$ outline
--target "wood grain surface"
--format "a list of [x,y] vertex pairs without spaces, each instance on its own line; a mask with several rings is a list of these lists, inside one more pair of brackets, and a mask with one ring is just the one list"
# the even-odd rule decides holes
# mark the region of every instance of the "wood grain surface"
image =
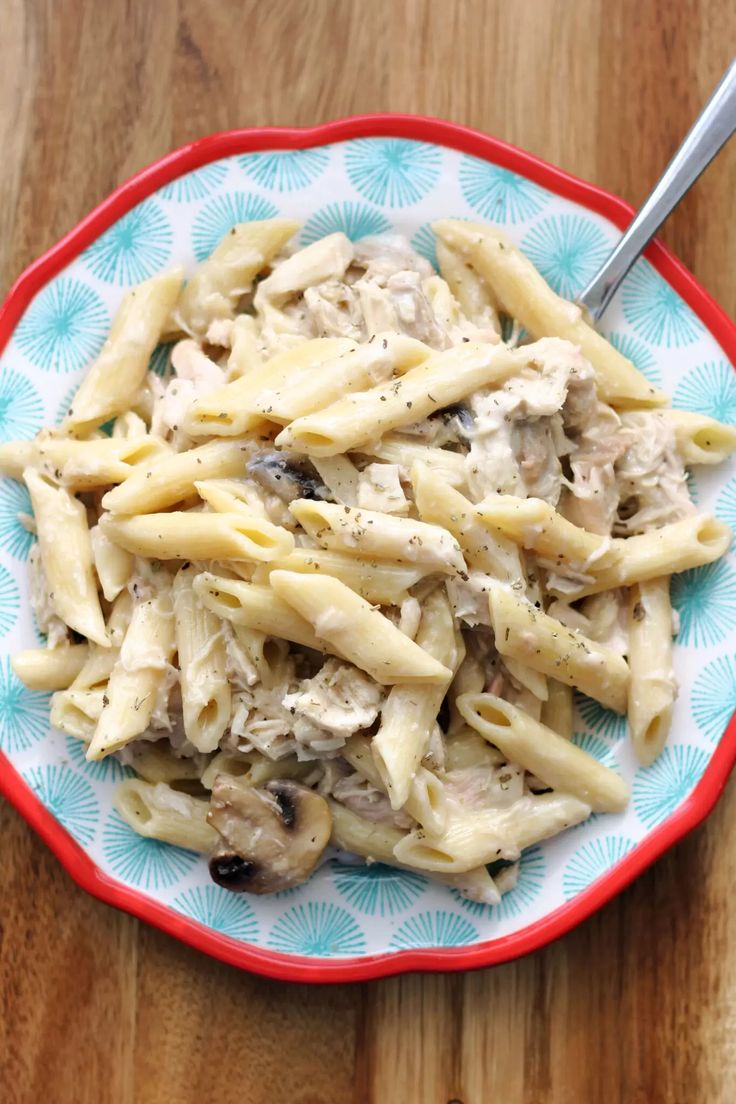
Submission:
[[[315,988],[268,982],[222,966],[84,895],[10,807],[0,807],[0,1100],[10,1104],[351,1104],[599,1104],[730,1104],[736,1097],[736,790],[732,784],[710,819],[615,901],[572,934],[521,962],[462,976],[413,976],[362,985]],[[306,124],[353,113],[392,110],[441,115],[500,136],[639,203],[729,61],[736,39],[734,0],[105,0],[0,0],[0,290],[125,177],[174,147],[213,130],[258,124]],[[714,164],[674,216],[662,235],[731,315],[736,311],[736,143]]]

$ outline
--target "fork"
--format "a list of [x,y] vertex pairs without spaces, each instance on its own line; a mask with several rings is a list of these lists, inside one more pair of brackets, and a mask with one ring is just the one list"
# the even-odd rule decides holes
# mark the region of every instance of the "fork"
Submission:
[[659,228],[716,155],[736,130],[736,59],[729,67],[648,198],[597,273],[576,300],[591,320],[596,321],[602,316],[621,282]]

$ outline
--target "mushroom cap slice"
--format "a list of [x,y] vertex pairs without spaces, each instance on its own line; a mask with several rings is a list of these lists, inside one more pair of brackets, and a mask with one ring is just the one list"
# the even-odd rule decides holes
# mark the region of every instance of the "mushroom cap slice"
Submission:
[[248,786],[244,779],[221,774],[214,781],[207,820],[219,833],[221,840],[212,852],[209,862],[210,875],[216,883],[231,891],[264,894],[282,891],[307,880],[330,839],[332,820],[327,802],[317,793],[291,780],[272,780],[260,789]]

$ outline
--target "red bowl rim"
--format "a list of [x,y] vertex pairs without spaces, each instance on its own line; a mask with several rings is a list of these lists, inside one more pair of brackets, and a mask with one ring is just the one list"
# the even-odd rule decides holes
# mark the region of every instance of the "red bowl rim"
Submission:
[[[92,895],[147,922],[221,961],[276,979],[313,983],[357,981],[412,971],[458,971],[503,963],[538,949],[566,933],[606,903],[708,815],[722,791],[736,760],[736,718],[734,714],[700,781],[684,803],[609,871],[569,902],[521,930],[496,939],[464,947],[414,949],[353,958],[320,959],[284,954],[241,942],[206,927],[105,874],[51,814],[1,752],[0,757],[0,790],[56,855],[73,879]],[[364,137],[392,137],[425,141],[478,157],[520,174],[563,197],[600,214],[624,230],[635,211],[627,202],[514,146],[470,128],[439,119],[401,114],[373,114],[340,119],[309,128],[248,128],[217,133],[186,144],[132,176],[20,275],[0,307],[0,353],[29,303],[40,289],[115,221],[165,184],[214,160],[242,153],[273,149],[300,149]],[[736,326],[675,255],[655,239],[644,254],[652,265],[684,299],[720,345],[729,361],[736,364]]]

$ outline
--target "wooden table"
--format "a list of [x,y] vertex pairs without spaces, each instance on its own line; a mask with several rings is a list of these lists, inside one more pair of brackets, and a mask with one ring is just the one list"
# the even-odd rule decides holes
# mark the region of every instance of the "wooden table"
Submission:
[[[551,947],[515,964],[463,976],[414,976],[354,986],[313,988],[268,982],[222,966],[84,895],[10,807],[0,808],[2,859],[0,866],[0,1099],[11,1104],[179,1104],[486,1104],[617,1104],[725,1104],[736,1099],[736,923],[732,917],[736,868],[736,789],[732,785],[710,820],[592,920]],[[3,53],[0,84],[0,289],[129,174],[172,148],[213,130],[258,124],[306,124],[353,113],[392,110],[444,116],[498,135],[639,203],[728,62],[736,40],[736,6],[724,0],[198,0],[0,0]],[[685,201],[664,232],[665,238],[730,313],[736,310],[736,145],[732,145]]]

